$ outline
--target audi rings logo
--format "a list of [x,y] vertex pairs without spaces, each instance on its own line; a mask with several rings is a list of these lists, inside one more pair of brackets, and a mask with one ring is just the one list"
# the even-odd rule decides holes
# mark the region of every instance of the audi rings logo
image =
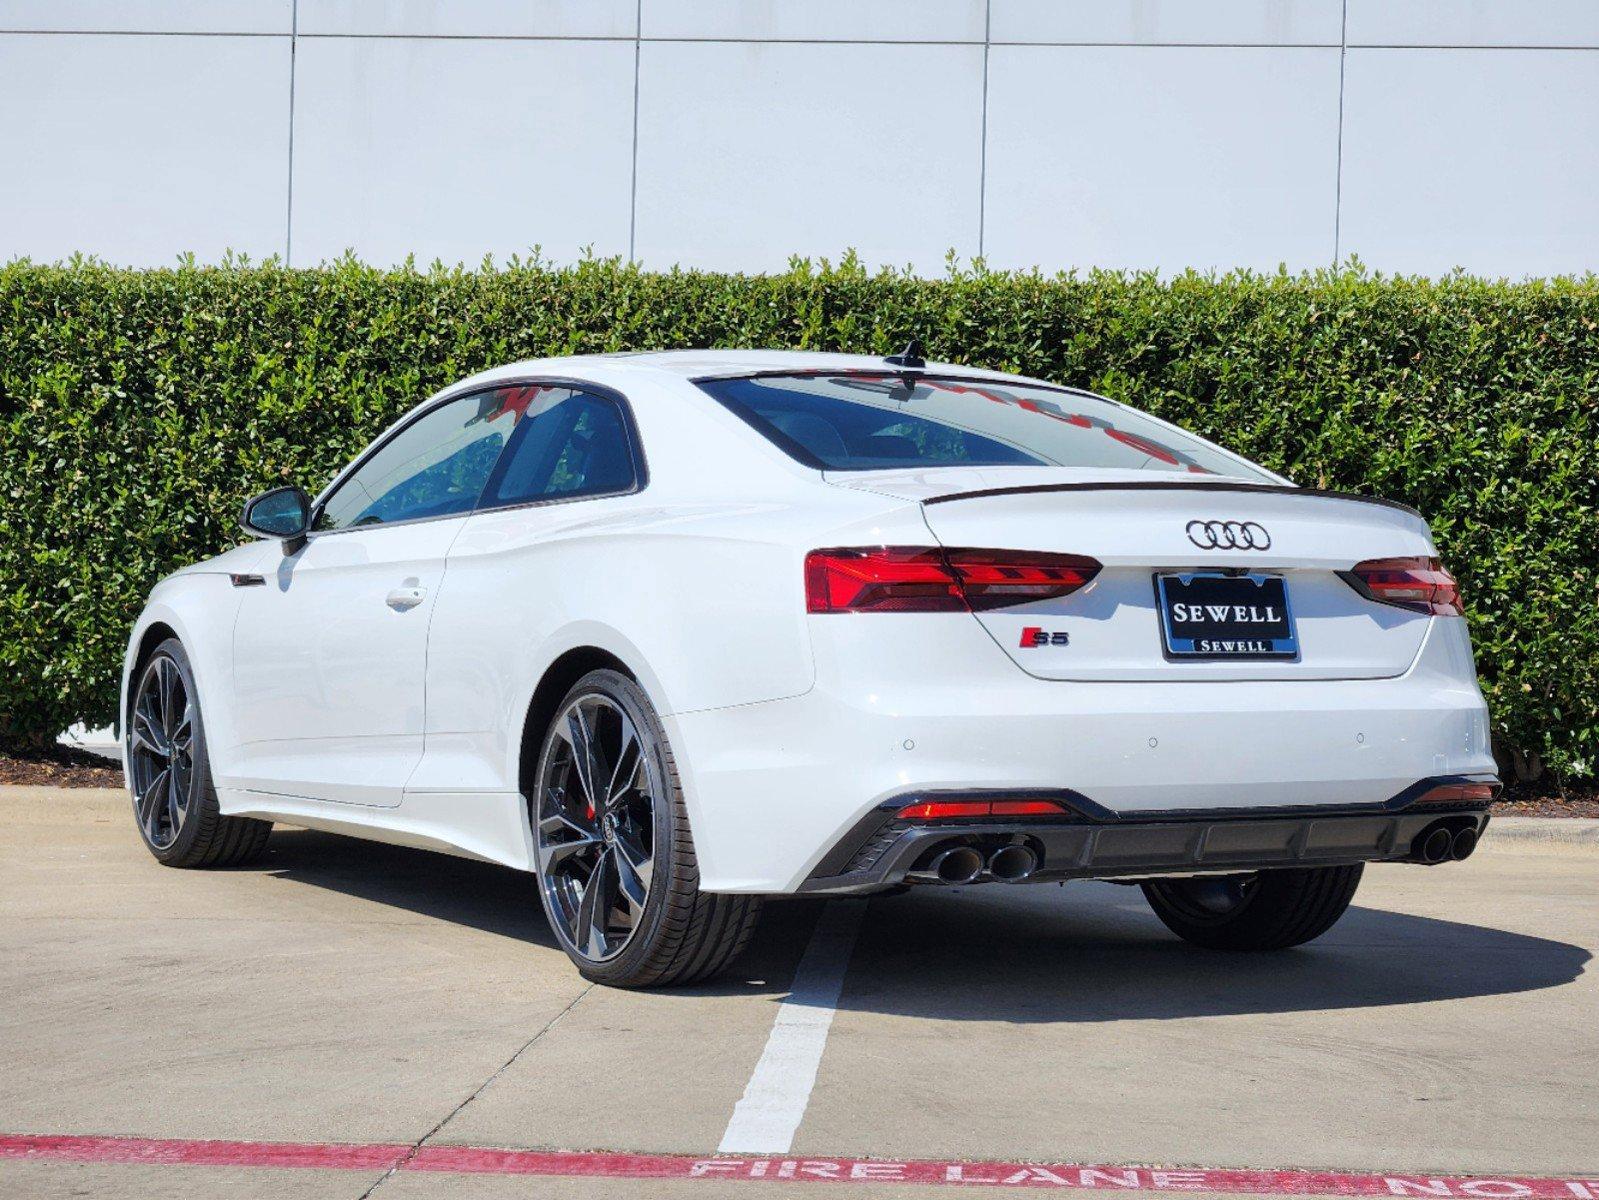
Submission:
[[1255,522],[1192,520],[1186,526],[1187,536],[1193,544],[1203,549],[1268,550],[1272,543],[1269,533],[1263,526]]

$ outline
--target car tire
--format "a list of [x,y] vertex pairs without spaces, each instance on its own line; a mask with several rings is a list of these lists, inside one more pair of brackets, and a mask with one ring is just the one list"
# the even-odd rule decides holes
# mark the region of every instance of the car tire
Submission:
[[180,868],[216,868],[241,866],[262,856],[272,828],[271,822],[221,814],[209,765],[204,726],[192,668],[181,642],[174,637],[161,643],[141,664],[133,679],[126,731],[127,781],[141,838],[154,857],[164,865]]
[[[684,985],[706,980],[728,967],[749,942],[761,909],[761,896],[702,893],[692,836],[674,756],[661,722],[643,689],[627,675],[608,669],[587,673],[562,698],[543,740],[529,802],[539,896],[558,943],[586,979],[611,986],[633,988]],[[592,756],[582,759],[578,747],[587,742]]]
[[1329,930],[1348,909],[1363,874],[1362,864],[1345,866],[1272,870],[1249,875],[1152,880],[1141,886],[1158,919],[1184,940],[1213,949],[1253,951],[1280,950],[1308,942]]

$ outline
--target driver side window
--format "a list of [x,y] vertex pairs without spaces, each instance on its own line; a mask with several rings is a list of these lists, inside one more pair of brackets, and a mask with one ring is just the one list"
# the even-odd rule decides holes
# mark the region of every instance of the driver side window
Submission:
[[516,411],[502,404],[500,392],[483,392],[445,403],[403,429],[349,475],[325,502],[314,526],[317,532],[467,513],[473,509],[518,417]]

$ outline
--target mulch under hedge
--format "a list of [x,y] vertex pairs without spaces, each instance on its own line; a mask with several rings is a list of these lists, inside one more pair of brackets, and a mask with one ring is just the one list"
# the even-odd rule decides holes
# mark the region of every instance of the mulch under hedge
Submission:
[[78,749],[61,746],[42,750],[26,757],[0,754],[0,785],[27,785],[75,788],[121,788],[125,786],[123,772],[116,763]]

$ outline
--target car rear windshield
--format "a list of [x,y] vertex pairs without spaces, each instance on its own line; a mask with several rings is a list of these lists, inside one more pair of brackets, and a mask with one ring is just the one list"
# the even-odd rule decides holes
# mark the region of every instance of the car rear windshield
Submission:
[[1008,383],[893,375],[841,374],[798,374],[699,381],[698,385],[797,460],[821,470],[846,471],[953,466],[1058,466],[1160,470],[1265,479],[1269,476],[1209,444],[1114,403],[1081,393]]

